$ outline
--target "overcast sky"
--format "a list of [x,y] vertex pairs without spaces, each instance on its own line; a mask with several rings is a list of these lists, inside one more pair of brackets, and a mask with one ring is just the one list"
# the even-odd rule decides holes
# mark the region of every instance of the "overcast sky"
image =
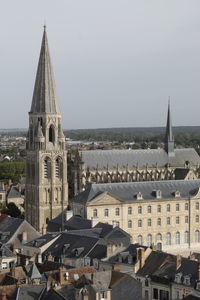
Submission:
[[0,0],[0,128],[23,128],[28,126],[28,113],[30,109],[44,23],[46,21],[48,38],[62,115],[62,123],[64,129],[86,128],[163,126],[166,122],[168,96],[171,96],[172,119],[174,125],[200,125],[200,0],[62,0],[16,0]]

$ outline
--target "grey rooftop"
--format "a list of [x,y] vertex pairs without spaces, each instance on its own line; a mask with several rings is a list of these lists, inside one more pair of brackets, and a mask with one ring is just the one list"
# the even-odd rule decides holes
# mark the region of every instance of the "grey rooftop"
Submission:
[[81,151],[80,154],[82,157],[83,163],[83,169],[87,169],[88,167],[91,169],[96,169],[98,165],[99,170],[100,169],[109,167],[109,169],[116,168],[117,164],[119,168],[133,167],[134,166],[139,168],[147,166],[149,167],[165,167],[167,163],[174,167],[183,167],[187,161],[188,162],[194,166],[200,165],[200,158],[195,149],[191,148],[186,148],[182,149],[174,149],[175,156],[170,157],[165,150],[161,149],[154,149],[142,150],[144,149],[136,150],[95,150]]
[[[156,200],[156,191],[161,191],[160,199],[175,199],[175,192],[180,192],[180,198],[188,198],[195,195],[198,191],[200,187],[200,180],[170,180],[168,181],[153,181],[141,182],[119,183],[95,184],[93,184],[85,190],[71,200],[72,204],[74,202],[81,203],[85,203],[89,202],[99,195],[106,192],[114,196],[115,196],[123,201],[133,201],[152,200]],[[138,193],[141,193],[142,196],[140,200],[137,200]]]

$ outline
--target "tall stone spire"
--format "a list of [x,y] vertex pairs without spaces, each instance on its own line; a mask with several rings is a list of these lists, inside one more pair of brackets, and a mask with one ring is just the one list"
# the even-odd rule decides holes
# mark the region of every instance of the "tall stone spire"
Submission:
[[65,148],[65,137],[62,130],[61,121],[61,115],[58,107],[58,103],[56,95],[56,91],[46,33],[46,29],[44,26],[44,30],[35,84],[31,110],[29,113],[29,127],[26,146],[27,151],[26,162],[26,177],[25,216],[26,220],[39,231],[44,232],[49,220],[58,216],[68,204],[67,162],[67,152]]
[[169,97],[168,106],[167,122],[166,126],[165,141],[165,150],[168,154],[170,156],[174,156],[174,139],[172,131],[172,123],[171,118],[170,103],[170,99]]
[[34,89],[33,96],[32,100],[31,113],[36,113],[36,114],[40,113],[55,114],[60,113],[58,105],[58,101],[56,93],[56,87],[54,78],[52,65],[50,55],[48,44],[46,29],[45,25],[43,35],[41,48],[39,60],[36,77]]

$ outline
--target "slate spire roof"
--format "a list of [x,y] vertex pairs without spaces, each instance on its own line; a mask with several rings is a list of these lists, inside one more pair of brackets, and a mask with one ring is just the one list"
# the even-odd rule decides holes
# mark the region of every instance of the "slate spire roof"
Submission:
[[31,113],[50,113],[55,114],[60,113],[58,105],[58,101],[56,93],[56,89],[52,66],[49,49],[46,30],[46,26],[44,26],[44,30],[43,35],[41,48],[39,60],[36,77],[34,89],[31,109]]
[[170,99],[169,97],[168,105],[168,109],[167,120],[165,136],[165,150],[167,153],[175,151],[174,150],[174,139],[172,131],[172,123],[171,118],[170,103]]

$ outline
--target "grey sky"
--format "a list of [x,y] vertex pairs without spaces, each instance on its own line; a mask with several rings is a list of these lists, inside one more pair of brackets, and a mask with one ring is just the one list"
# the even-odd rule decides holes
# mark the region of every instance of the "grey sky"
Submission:
[[200,109],[200,0],[194,0],[56,0],[17,0],[0,0],[0,77],[1,81],[0,88],[0,128],[28,127],[28,112],[31,105],[33,88],[41,43],[44,20],[47,25],[48,38],[62,114],[63,128],[131,127],[150,126],[164,126],[166,121],[168,95],[171,95],[172,116],[174,125],[200,125],[199,113]]

